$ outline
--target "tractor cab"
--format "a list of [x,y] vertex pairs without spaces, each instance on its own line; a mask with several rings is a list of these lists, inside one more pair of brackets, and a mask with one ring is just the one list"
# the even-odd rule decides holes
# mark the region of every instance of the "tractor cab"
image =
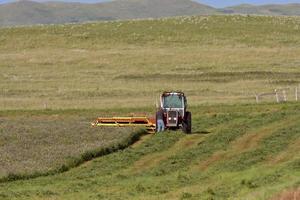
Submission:
[[183,93],[163,93],[162,98],[162,107],[165,108],[171,109],[172,108],[176,108],[181,109],[185,108],[186,100],[186,99]]
[[181,128],[185,133],[190,133],[191,131],[191,113],[186,110],[187,108],[187,99],[184,93],[182,92],[164,92],[161,96],[160,101],[160,105],[161,107],[164,111],[164,120],[166,128],[173,129],[177,129]]

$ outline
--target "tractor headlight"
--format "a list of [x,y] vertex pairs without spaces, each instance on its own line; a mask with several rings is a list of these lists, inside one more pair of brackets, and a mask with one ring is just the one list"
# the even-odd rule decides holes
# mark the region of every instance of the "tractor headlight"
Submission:
[[170,118],[169,116],[168,120],[172,120],[171,116]]
[[175,122],[177,119],[175,116],[174,118]]

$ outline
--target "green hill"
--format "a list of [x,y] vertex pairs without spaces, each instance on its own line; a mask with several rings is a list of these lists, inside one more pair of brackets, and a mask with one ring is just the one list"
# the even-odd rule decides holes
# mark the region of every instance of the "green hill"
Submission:
[[296,16],[300,15],[300,4],[296,4],[276,5],[267,5],[257,6],[246,4],[242,4],[244,5],[241,5],[230,7],[224,9],[223,12],[227,13],[242,14],[247,14],[266,15],[277,15],[292,16]]
[[0,26],[26,25],[39,24],[51,24],[74,23],[91,21],[106,20],[149,18],[154,18],[176,16],[187,15],[212,14],[218,12],[214,8],[194,2],[190,0],[119,0],[111,2],[94,4],[51,2],[41,3],[30,1],[20,1],[8,4],[0,5]]
[[242,14],[265,15],[277,15],[296,16],[300,15],[300,4],[268,5],[257,6],[244,4],[222,9],[218,9],[190,0],[117,0],[108,2],[91,4],[77,3],[67,3],[51,1],[39,3],[34,1],[24,0],[6,4],[0,4],[0,26],[15,26],[24,25],[47,24],[54,24],[77,23],[96,21],[104,21],[119,20],[134,19],[157,18],[177,16],[207,15],[226,14]]

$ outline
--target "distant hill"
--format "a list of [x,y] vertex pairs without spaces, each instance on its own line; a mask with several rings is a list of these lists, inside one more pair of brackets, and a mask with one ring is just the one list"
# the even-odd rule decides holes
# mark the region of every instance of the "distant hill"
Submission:
[[246,4],[226,8],[222,9],[218,9],[189,0],[117,0],[109,2],[92,4],[74,3],[52,2],[40,3],[32,1],[24,1],[24,0],[6,4],[0,4],[0,26],[32,25],[35,24],[50,24],[73,23],[77,23],[90,21],[107,20],[129,19],[148,18],[155,18],[176,16],[189,15],[201,15],[224,14],[247,14],[270,15],[300,15],[300,4],[272,5],[255,6]]
[[293,15],[300,15],[300,4],[291,4],[279,5],[275,4],[273,5],[268,5],[256,6],[248,4],[244,4],[236,6],[226,8],[220,11],[225,13],[242,14],[249,14],[268,15],[284,15],[288,16]]
[[194,2],[190,0],[115,0],[117,1],[93,4],[69,3],[55,2],[39,3],[31,1],[20,1],[12,3],[0,5],[0,25],[5,26],[39,24],[50,24],[80,22],[100,20],[132,19],[141,18],[154,18],[185,15],[208,15],[217,13],[217,9]]

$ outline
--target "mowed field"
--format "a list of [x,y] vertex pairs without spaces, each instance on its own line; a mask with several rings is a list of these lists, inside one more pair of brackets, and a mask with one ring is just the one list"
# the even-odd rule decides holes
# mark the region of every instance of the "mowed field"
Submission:
[[141,130],[130,128],[119,129],[107,128],[100,129],[91,127],[91,123],[95,120],[98,115],[107,115],[112,113],[99,110],[95,111],[91,110],[87,111],[81,110],[66,110],[60,111],[42,110],[40,111],[0,111],[0,182],[10,181],[17,179],[28,178],[59,173],[66,171],[98,156],[104,155],[129,146],[136,141],[141,133]]
[[84,108],[109,108],[154,106],[159,94],[164,90],[184,90],[189,97],[191,106],[206,103],[232,103],[251,102],[255,101],[254,93],[273,91],[277,88],[298,85],[300,76],[299,68],[300,42],[300,17],[229,16],[199,17],[183,17],[155,20],[145,20],[105,22],[77,25],[61,25],[8,28],[0,29],[0,108],[5,109]]
[[[201,16],[150,20],[141,20],[62,25],[4,28],[0,29],[0,199],[194,199],[253,199],[270,200],[300,198],[300,154],[299,103],[275,104],[269,101],[255,105],[254,93],[270,92],[277,88],[294,87],[300,83],[300,17],[226,16]],[[97,116],[110,116],[153,115],[158,95],[165,90],[183,90],[188,96],[189,107],[193,115],[193,130],[191,136],[176,131],[144,136],[136,142],[144,133],[143,129],[91,128],[90,124]],[[275,98],[265,100],[274,102]],[[289,95],[288,100],[295,98]]]
[[299,190],[300,184],[300,132],[299,123],[300,117],[299,104],[275,105],[238,105],[232,106],[224,105],[192,107],[194,124],[193,134],[187,135],[180,132],[167,132],[160,134],[144,136],[139,142],[124,150],[94,159],[66,172],[28,180],[20,180],[0,183],[0,199],[137,199],[244,199],[255,200],[280,199],[281,195],[287,199],[300,198]]

